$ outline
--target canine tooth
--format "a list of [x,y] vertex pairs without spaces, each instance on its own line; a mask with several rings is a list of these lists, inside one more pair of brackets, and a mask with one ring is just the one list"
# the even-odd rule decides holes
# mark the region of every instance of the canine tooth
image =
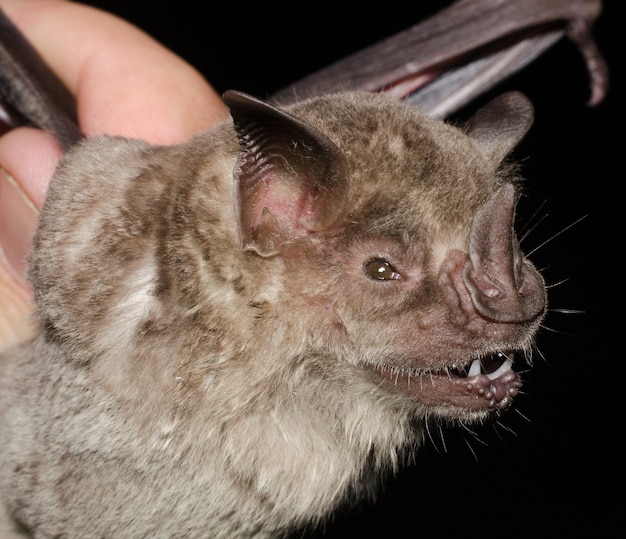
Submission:
[[507,356],[507,358],[497,370],[491,373],[486,374],[491,381],[496,379],[511,369],[513,362],[511,358]]
[[468,373],[468,377],[479,375],[481,374],[481,366],[480,361],[481,360],[477,359],[473,361],[471,365]]

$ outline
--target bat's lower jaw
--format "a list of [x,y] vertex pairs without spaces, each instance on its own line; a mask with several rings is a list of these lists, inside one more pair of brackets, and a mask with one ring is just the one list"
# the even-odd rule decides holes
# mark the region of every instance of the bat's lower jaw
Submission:
[[438,413],[460,417],[469,414],[477,413],[482,414],[506,409],[518,393],[522,384],[520,377],[512,368],[513,355],[499,353],[489,360],[474,360],[465,372],[450,368],[443,371],[417,371],[413,369],[402,369],[396,366],[378,365],[374,370],[377,377],[382,380],[382,386],[387,390],[404,396]]

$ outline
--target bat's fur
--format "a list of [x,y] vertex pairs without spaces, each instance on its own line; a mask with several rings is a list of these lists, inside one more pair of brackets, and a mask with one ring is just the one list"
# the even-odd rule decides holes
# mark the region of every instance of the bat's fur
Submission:
[[[507,243],[511,230],[495,233],[479,221],[497,221],[513,190],[501,161],[526,130],[513,118],[501,135],[502,117],[470,130],[470,134],[419,114],[414,108],[382,95],[350,93],[313,99],[288,108],[320,140],[323,151],[308,147],[308,138],[272,137],[283,128],[252,117],[232,101],[237,132],[230,120],[184,144],[172,147],[151,147],[141,141],[102,137],[84,141],[63,159],[50,188],[30,259],[30,277],[35,291],[41,335],[0,357],[0,484],[9,513],[34,537],[102,538],[188,538],[277,537],[295,527],[320,521],[351,492],[359,492],[420,444],[425,420],[480,421],[492,413],[494,402],[469,383],[460,383],[451,370],[494,351],[528,350],[545,309],[543,283],[512,241],[513,279],[520,295],[532,297],[531,307],[511,308],[519,315],[488,316],[460,271],[471,262],[490,268],[498,245]],[[392,278],[375,280],[365,269],[370,261],[388,263]],[[470,229],[499,236],[471,249]],[[517,379],[503,385],[508,394],[495,400],[506,403],[516,390]],[[302,149],[306,157],[288,158]]]

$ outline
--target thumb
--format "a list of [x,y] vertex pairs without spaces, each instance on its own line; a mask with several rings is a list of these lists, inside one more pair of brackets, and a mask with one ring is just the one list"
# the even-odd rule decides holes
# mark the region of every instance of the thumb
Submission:
[[38,211],[42,204],[47,186],[61,155],[60,147],[51,135],[32,128],[20,128],[12,131],[0,138],[0,164],[2,172],[0,179],[0,246],[1,262],[11,271],[17,279],[24,279],[24,259],[30,247],[30,239],[36,227]]
[[37,225],[39,207],[43,202],[47,186],[62,152],[57,142],[51,135],[32,128],[19,128],[11,131],[0,138],[0,346],[4,347],[22,341],[33,332],[33,321],[29,318],[32,310],[30,289],[25,279],[25,258],[30,248],[32,235]]

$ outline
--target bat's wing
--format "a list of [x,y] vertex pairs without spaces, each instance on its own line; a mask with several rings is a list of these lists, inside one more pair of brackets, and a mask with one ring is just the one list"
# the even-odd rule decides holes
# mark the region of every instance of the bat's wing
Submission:
[[59,141],[63,149],[67,149],[82,137],[77,125],[75,101],[73,97],[22,34],[0,9],[0,134],[17,125],[31,125],[45,130],[53,134]]
[[592,26],[601,11],[601,0],[459,0],[436,14],[412,27],[345,58],[290,85],[273,96],[274,100],[281,103],[299,100],[313,95],[348,89],[387,92],[409,101],[431,116],[445,118],[529,63],[566,35],[578,46],[584,57],[591,79],[590,105],[598,104],[604,97],[608,83],[608,69],[593,39]]
[[[435,117],[446,117],[527,64],[564,36],[569,36],[580,48],[590,72],[592,90],[589,104],[597,104],[603,99],[608,83],[607,67],[593,40],[591,29],[601,10],[601,0],[459,0],[428,19],[302,79],[275,94],[272,98],[276,103],[287,103],[315,95],[342,90],[386,91],[417,106],[426,113]],[[0,9],[0,133],[17,125],[28,124],[47,130],[57,137],[65,150],[81,137],[76,122],[75,103],[70,95],[4,13]]]

